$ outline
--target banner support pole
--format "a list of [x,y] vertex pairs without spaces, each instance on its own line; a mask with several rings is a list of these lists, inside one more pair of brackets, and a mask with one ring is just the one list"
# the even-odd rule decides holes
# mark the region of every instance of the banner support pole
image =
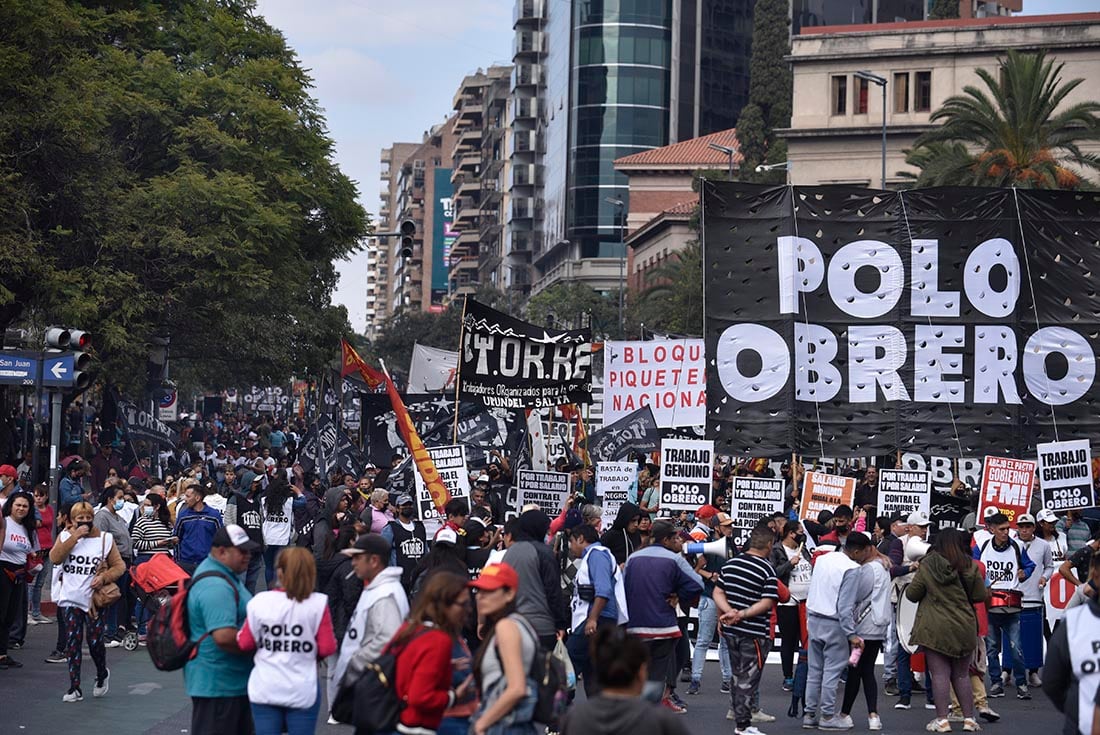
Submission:
[[455,399],[453,433],[452,444],[458,444],[458,426],[460,403],[460,393],[462,358],[464,334],[464,325],[466,313],[467,299],[464,295],[463,300],[462,314],[460,320],[460,333],[458,349],[459,353],[455,375]]

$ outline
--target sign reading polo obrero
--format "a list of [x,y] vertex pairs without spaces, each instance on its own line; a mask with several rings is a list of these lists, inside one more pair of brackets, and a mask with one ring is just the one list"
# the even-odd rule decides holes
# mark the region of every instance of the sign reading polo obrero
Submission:
[[1100,334],[1100,292],[1093,281],[1100,272],[1100,207],[1073,192],[959,188],[890,192],[842,186],[770,187],[707,181],[703,188],[708,415],[708,435],[716,439],[718,453],[786,454],[792,451],[833,456],[875,456],[902,450],[932,455],[1030,457],[1038,444],[1055,440],[1055,422],[1062,441],[1100,434],[1100,388],[1096,380],[1096,355]]

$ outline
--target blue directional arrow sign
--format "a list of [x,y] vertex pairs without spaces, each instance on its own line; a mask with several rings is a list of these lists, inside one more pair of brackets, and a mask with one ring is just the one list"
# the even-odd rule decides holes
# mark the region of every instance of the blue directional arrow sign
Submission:
[[54,387],[69,387],[73,385],[74,379],[74,357],[72,353],[60,353],[49,355],[42,362],[42,385]]
[[0,352],[0,385],[34,386],[38,374],[39,362],[36,358],[7,352]]

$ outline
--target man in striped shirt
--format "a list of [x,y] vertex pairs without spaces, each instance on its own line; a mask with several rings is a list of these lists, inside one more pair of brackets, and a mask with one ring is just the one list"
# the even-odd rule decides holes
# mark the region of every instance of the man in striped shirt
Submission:
[[759,525],[753,530],[744,553],[726,562],[722,567],[713,595],[720,614],[720,620],[728,648],[733,679],[731,702],[736,726],[735,735],[763,735],[756,727],[751,725],[751,703],[759,686],[764,664],[773,643],[769,635],[769,619],[771,610],[778,600],[778,585],[774,570],[768,560],[775,538],[774,532],[766,525]]

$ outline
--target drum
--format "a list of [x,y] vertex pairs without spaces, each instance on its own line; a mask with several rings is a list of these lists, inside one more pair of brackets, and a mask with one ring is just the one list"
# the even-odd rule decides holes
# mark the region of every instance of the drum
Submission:
[[1022,593],[1017,590],[1005,590],[991,589],[988,604],[990,608],[1014,608],[1018,610],[1022,608]]
[[901,587],[899,594],[896,616],[896,627],[899,642],[903,649],[910,654],[916,653],[918,646],[909,642],[915,623],[918,603],[910,600],[904,595],[905,587]]

